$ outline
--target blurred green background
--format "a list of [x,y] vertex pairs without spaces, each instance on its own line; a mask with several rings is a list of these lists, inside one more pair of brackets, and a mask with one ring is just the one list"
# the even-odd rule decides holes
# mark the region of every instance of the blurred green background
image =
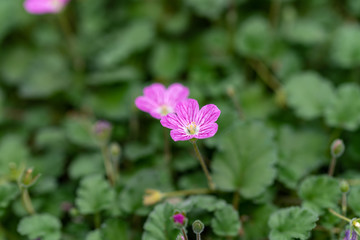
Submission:
[[[206,183],[197,163],[189,152],[193,149],[188,143],[171,143],[173,150],[173,166],[177,173],[175,186],[166,175],[157,174],[163,163],[163,130],[159,122],[136,109],[133,99],[142,94],[143,87],[157,81],[167,85],[177,81],[190,88],[190,98],[195,98],[203,105],[214,102],[221,110],[218,135],[201,143],[206,158],[211,158],[219,147],[219,136],[242,115],[247,121],[261,120],[276,129],[280,156],[278,181],[292,191],[296,187],[301,178],[315,170],[324,171],[327,144],[336,137],[343,136],[348,143],[347,161],[339,166],[343,169],[358,164],[360,139],[357,134],[360,123],[360,0],[264,0],[260,1],[242,0],[140,0],[113,1],[107,0],[72,0],[61,14],[53,15],[33,15],[26,13],[20,0],[0,0],[0,185],[10,182],[22,166],[34,167],[35,171],[42,174],[41,179],[33,188],[34,204],[40,212],[48,212],[61,218],[64,223],[64,239],[81,239],[90,228],[84,224],[77,225],[67,224],[69,218],[61,207],[64,202],[73,203],[79,179],[89,174],[103,171],[102,160],[96,141],[91,134],[92,124],[100,118],[111,122],[114,128],[112,140],[118,142],[122,149],[120,168],[122,181],[118,210],[126,215],[134,214],[130,222],[133,239],[139,237],[149,208],[142,206],[142,197],[145,188],[154,187],[164,190],[204,187]],[[2,227],[0,239],[20,239],[16,233],[17,222],[25,213],[19,200],[12,203],[3,199],[0,205]],[[292,165],[284,161],[290,156],[306,156]]]

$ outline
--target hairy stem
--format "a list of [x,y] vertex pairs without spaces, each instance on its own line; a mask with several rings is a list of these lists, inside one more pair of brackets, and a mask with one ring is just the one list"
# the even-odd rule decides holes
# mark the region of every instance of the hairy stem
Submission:
[[348,222],[351,223],[351,219],[347,218],[348,217],[343,216],[335,211],[333,209],[329,208],[328,211],[339,218]]
[[215,185],[212,180],[212,178],[203,159],[198,147],[196,143],[196,141],[192,141],[191,139],[190,143],[191,142],[193,146],[197,157],[207,178],[208,184],[210,189],[213,190],[215,189]]
[[29,194],[28,189],[24,188],[22,188],[21,192],[22,198],[22,202],[24,207],[28,213],[32,215],[36,213],[34,208]]
[[188,238],[184,228],[181,228],[181,231],[183,236],[185,240],[188,240]]
[[115,176],[113,169],[113,165],[110,160],[107,153],[106,148],[106,146],[102,146],[101,149],[101,151],[103,156],[104,164],[106,172],[107,177],[111,186],[114,186],[116,181]]
[[336,164],[336,158],[334,157],[332,157],[331,162],[329,168],[328,174],[329,176],[333,176]]

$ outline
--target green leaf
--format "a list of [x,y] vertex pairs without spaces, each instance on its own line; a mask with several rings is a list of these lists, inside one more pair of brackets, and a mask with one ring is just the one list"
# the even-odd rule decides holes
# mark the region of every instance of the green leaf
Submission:
[[211,19],[217,19],[220,15],[230,3],[230,1],[228,0],[186,0],[185,3],[189,6],[195,11],[197,15]]
[[41,238],[43,240],[59,240],[61,236],[61,232],[60,231],[61,227],[61,223],[58,219],[51,215],[47,214],[38,214],[32,216],[26,217],[21,220],[18,226],[18,231],[21,235],[25,235],[31,239]]
[[102,239],[110,240],[129,239],[129,227],[126,221],[115,219],[109,219],[102,225],[101,230]]
[[102,68],[112,66],[124,60],[134,53],[141,51],[148,47],[153,41],[155,32],[153,24],[151,22],[144,20],[138,20],[126,25],[126,27],[117,33],[115,37],[110,40],[108,44],[103,44],[104,47],[101,51],[97,57],[95,57],[97,65]]
[[93,231],[92,231],[88,233],[85,239],[86,240],[102,240],[100,230],[98,229]]
[[348,203],[350,208],[354,211],[357,216],[360,216],[360,206],[359,202],[360,196],[360,186],[353,186],[350,188],[350,192],[348,196]]
[[273,31],[270,26],[268,21],[266,19],[258,17],[253,17],[244,21],[237,31],[235,38],[235,45],[237,50],[239,54],[251,57],[258,57],[265,58],[269,56],[273,46],[275,42]]
[[324,153],[328,145],[326,136],[314,130],[301,129],[297,130],[293,129],[288,126],[284,126],[279,129],[278,137],[279,151],[278,176],[279,180],[288,187],[292,189],[296,188],[300,179],[301,179],[312,171],[318,168],[325,160]]
[[356,40],[360,38],[360,26],[353,24],[347,24],[339,27],[333,36],[334,36],[332,44],[332,48],[330,52],[331,53],[331,57],[334,63],[341,67],[348,68],[355,67],[360,65],[360,42]]
[[72,179],[78,179],[84,177],[88,175],[97,173],[102,172],[104,172],[104,167],[103,158],[101,154],[83,154],[78,156],[71,162],[71,163],[69,167],[69,174]]
[[191,207],[194,209],[203,209],[209,212],[213,212],[214,211],[223,209],[229,206],[226,202],[225,200],[219,199],[213,196],[205,195],[200,195],[198,196],[193,196],[188,199],[188,200],[192,202],[193,206]]
[[18,187],[16,184],[10,183],[3,183],[5,184],[0,184],[0,215],[1,217],[1,212],[5,210],[7,208],[11,201],[15,199],[15,198],[19,193]]
[[25,163],[29,155],[29,153],[28,149],[23,140],[19,135],[7,135],[3,137],[2,138],[0,142],[0,175],[4,176],[9,174],[10,172],[9,164],[14,165],[14,167],[18,168]]
[[329,208],[336,208],[337,204],[341,197],[340,187],[338,180],[328,176],[310,176],[303,181],[300,186],[299,193],[300,197],[304,200],[303,206],[312,210],[319,214],[323,213],[323,210]]
[[269,220],[269,225],[271,229],[270,236],[270,240],[289,240],[296,239],[305,240],[310,237],[310,232],[316,225],[316,221],[318,220],[318,216],[310,210],[297,207],[290,207],[288,208],[280,209],[272,214]]
[[77,191],[76,205],[79,209],[80,213],[85,214],[92,214],[100,212],[100,211],[108,209],[115,200],[115,194],[114,190],[110,187],[109,183],[101,176],[97,175],[93,175],[84,178],[81,182],[79,187]]
[[294,109],[296,114],[301,117],[307,120],[313,119],[323,115],[327,106],[333,101],[334,97],[334,91],[333,87],[329,81],[325,79],[315,72],[302,72],[291,77],[286,83],[284,87],[285,92],[287,97],[288,103]]
[[55,148],[59,149],[64,148],[64,147],[66,143],[66,137],[64,132],[63,129],[54,127],[50,127],[46,128],[43,128],[37,132],[37,134],[35,140],[35,145],[39,148],[43,149],[44,148]]
[[93,123],[89,118],[78,116],[69,116],[69,117],[65,119],[64,124],[66,136],[69,140],[71,142],[75,144],[83,147],[94,148],[98,147],[97,141],[93,133]]
[[215,155],[212,167],[215,183],[219,189],[230,191],[239,191],[244,198],[253,198],[259,195],[264,191],[266,187],[272,184],[274,180],[276,172],[274,165],[278,160],[276,146],[274,143],[274,135],[273,131],[260,122],[253,122],[249,123],[241,123],[236,125],[224,133],[220,142],[223,151]]
[[155,149],[153,145],[146,144],[142,144],[138,142],[130,142],[124,146],[124,153],[126,157],[127,158],[132,161],[136,161],[140,159],[150,155],[154,153],[155,151]]
[[88,77],[87,82],[89,85],[93,86],[108,85],[121,82],[126,82],[137,81],[141,79],[141,75],[140,70],[132,66],[122,66],[122,67],[115,69],[117,70],[109,71],[100,71],[92,74]]
[[211,222],[211,224],[212,228],[216,235],[221,236],[228,237],[233,236],[237,236],[241,227],[241,225],[238,213],[231,205],[228,205],[224,207],[215,211],[214,217]]
[[343,128],[347,130],[352,131],[356,130],[359,126],[360,122],[360,89],[358,84],[352,83],[345,83],[338,88],[337,93],[335,99],[327,108],[325,114],[327,124],[330,126]]
[[[164,204],[157,205],[154,209],[150,214],[144,226],[144,232],[141,240],[172,240],[176,239],[179,230],[175,228],[171,218],[173,216],[174,212],[177,208],[175,206],[168,203],[162,203]],[[177,209],[180,210],[182,209]]]
[[270,229],[269,228],[267,224],[269,220],[271,214],[277,209],[275,206],[267,204],[268,205],[263,205],[259,207],[252,211],[251,212],[251,217],[248,221],[244,222],[244,231],[246,234],[244,235],[244,239],[246,240],[261,239],[266,239],[266,238],[269,234]]
[[285,24],[282,30],[283,30],[285,36],[289,41],[305,45],[319,44],[325,41],[327,36],[326,32],[324,28],[320,23],[315,21],[312,19],[299,19],[299,20],[291,22]]

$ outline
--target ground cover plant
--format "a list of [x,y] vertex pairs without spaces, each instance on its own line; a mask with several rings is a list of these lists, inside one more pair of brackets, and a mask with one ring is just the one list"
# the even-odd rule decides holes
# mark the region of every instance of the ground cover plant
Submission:
[[192,239],[219,240],[289,240],[293,239],[336,240],[356,240],[360,234],[360,40],[360,0],[268,0],[260,1],[238,0],[128,0],[124,1],[96,0],[0,0],[0,240],[138,240],[188,240]]

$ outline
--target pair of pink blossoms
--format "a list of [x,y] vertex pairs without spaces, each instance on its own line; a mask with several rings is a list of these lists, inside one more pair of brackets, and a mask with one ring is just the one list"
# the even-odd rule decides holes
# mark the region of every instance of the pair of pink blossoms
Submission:
[[70,0],[26,0],[24,3],[24,7],[26,11],[32,14],[39,14],[56,13],[60,12],[66,5]]
[[208,138],[214,136],[218,129],[218,126],[216,122],[221,112],[216,105],[212,104],[206,105],[200,109],[198,102],[194,99],[188,99],[189,93],[189,89],[178,83],[172,84],[167,89],[161,84],[155,83],[143,89],[144,95],[136,98],[135,103],[140,110],[147,112],[153,117],[159,119],[162,125],[167,128],[171,129],[170,135],[174,141],[186,141],[194,138],[199,139]]

